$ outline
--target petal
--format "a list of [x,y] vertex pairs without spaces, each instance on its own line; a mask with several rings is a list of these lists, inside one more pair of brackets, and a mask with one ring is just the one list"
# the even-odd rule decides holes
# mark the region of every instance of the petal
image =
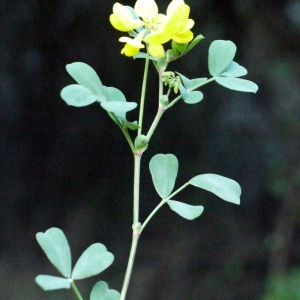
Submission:
[[110,22],[114,28],[120,31],[126,32],[134,29],[144,25],[144,22],[140,20],[134,19],[134,18],[129,10],[124,6],[118,3],[115,3],[113,7],[113,14],[111,14],[109,18]]
[[179,33],[184,27],[188,19],[190,10],[189,6],[184,4],[179,7],[177,11],[173,13],[173,14],[168,21],[165,26],[164,30],[168,32],[169,34],[173,35]]
[[150,34],[144,38],[145,42],[152,44],[162,44],[168,42],[171,38],[171,36],[167,33],[163,31],[161,31],[159,32]]
[[190,42],[193,38],[193,33],[190,31],[186,31],[186,32],[172,36],[172,41],[173,39],[176,43],[183,44]]
[[184,4],[185,4],[184,0],[173,0],[169,5],[167,8],[167,16],[169,16],[170,17],[179,7],[180,6]]
[[132,39],[128,37],[122,37],[118,40],[121,42],[124,42],[134,47],[139,48],[144,48],[144,46],[141,42],[140,40],[136,39]]
[[193,21],[195,20],[189,19],[188,19],[184,25],[183,29],[179,32],[182,33],[183,33],[189,30],[193,27],[195,22]]
[[149,54],[154,57],[162,57],[164,54],[164,49],[162,45],[160,44],[150,44],[149,47]]
[[139,16],[144,19],[145,19],[146,22],[149,21],[158,14],[158,8],[156,2],[153,0],[137,0],[135,5],[134,8],[134,9]]
[[135,55],[139,52],[139,48],[134,47],[128,44],[125,44],[125,45],[121,51],[121,54],[124,54],[126,56],[131,57]]

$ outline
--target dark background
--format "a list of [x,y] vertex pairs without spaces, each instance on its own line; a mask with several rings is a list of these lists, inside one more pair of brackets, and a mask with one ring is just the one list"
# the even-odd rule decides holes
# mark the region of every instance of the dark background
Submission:
[[[235,179],[242,187],[241,207],[229,204],[206,192],[190,187],[178,195],[175,199],[205,206],[204,215],[192,222],[181,218],[166,207],[162,208],[141,236],[128,299],[189,299],[235,300],[259,299],[271,286],[266,283],[275,276],[283,279],[293,275],[300,262],[299,224],[300,208],[299,196],[300,168],[299,159],[300,89],[300,1],[242,0],[190,0],[191,16],[196,22],[193,32],[206,37],[193,51],[169,67],[191,78],[208,76],[207,53],[210,43],[216,39],[232,40],[238,48],[235,60],[248,69],[247,78],[260,86],[257,94],[234,92],[212,83],[203,88],[204,100],[196,105],[188,105],[180,102],[165,114],[142,160],[141,220],[145,219],[159,200],[152,184],[148,169],[149,159],[157,153],[174,153],[178,158],[180,164],[177,187],[199,173],[215,173]],[[70,243],[74,262],[91,243],[102,242],[115,256],[115,261],[109,269],[99,276],[77,283],[86,298],[95,282],[104,279],[111,287],[120,291],[131,241],[132,181],[132,155],[119,129],[97,104],[82,108],[68,107],[58,95],[63,87],[73,82],[65,70],[65,64],[77,61],[85,62],[96,70],[104,84],[122,90],[129,101],[139,101],[144,60],[133,60],[120,55],[121,44],[117,40],[123,34],[113,29],[108,21],[114,1],[85,0],[51,1],[25,0],[1,0],[0,83],[0,153],[1,157],[0,176],[0,298],[9,300],[46,299],[76,299],[71,291],[44,292],[33,282],[37,274],[59,275],[48,261],[35,240],[35,234],[54,226],[62,228]],[[149,128],[157,108],[157,75],[151,70],[146,105],[145,130]],[[161,12],[165,11],[169,1],[157,1]],[[137,110],[130,114],[130,120],[137,119]],[[134,5],[135,1],[128,0],[124,5]],[[287,296],[279,299],[300,299]]]

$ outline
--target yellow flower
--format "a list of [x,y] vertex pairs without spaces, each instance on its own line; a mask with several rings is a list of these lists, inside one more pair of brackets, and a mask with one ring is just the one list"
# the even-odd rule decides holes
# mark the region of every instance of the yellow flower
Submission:
[[[166,15],[158,13],[158,8],[155,0],[137,0],[135,4],[134,9],[136,16],[124,6],[118,3],[113,6],[113,13],[110,17],[110,21],[115,29],[126,32],[131,31],[140,27],[144,28],[142,36],[140,33],[134,39],[123,37],[119,40],[126,43],[121,52],[127,56],[132,56],[138,53],[139,49],[144,48],[142,41],[147,42],[150,55],[157,58],[164,56],[164,49],[162,45],[173,39],[176,43],[183,44],[190,42],[193,38],[193,34],[190,29],[194,26],[194,21],[189,19],[190,7],[185,4],[184,0],[172,0],[167,9]],[[139,16],[142,20],[135,17]]]
[[[169,5],[167,9],[167,15],[164,23],[158,31],[153,30],[145,39],[145,42],[149,43],[150,47],[152,45],[149,49],[150,54],[154,56],[150,49],[155,47],[153,45],[161,45],[171,40],[173,40],[178,43],[186,43],[190,42],[193,38],[193,33],[189,30],[194,26],[194,21],[191,19],[189,19],[190,7],[185,4],[183,0],[173,0]],[[155,57],[160,57],[159,55]]]
[[144,35],[144,31],[141,31],[134,39],[127,37],[122,37],[118,40],[121,42],[125,42],[126,43],[122,50],[121,49],[121,54],[123,54],[126,56],[130,57],[136,55],[139,51],[140,49],[146,47],[142,44],[142,40]]
[[127,8],[119,3],[115,3],[113,7],[113,14],[111,14],[109,20],[113,27],[118,30],[123,32],[127,32],[131,30],[135,29],[144,25],[144,22],[140,20],[135,19]]

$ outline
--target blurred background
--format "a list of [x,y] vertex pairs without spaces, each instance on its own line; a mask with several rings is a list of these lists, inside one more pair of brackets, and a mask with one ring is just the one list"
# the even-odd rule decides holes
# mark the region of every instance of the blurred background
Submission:
[[[260,86],[257,94],[242,93],[228,90],[214,83],[203,87],[204,100],[196,105],[187,105],[181,101],[164,115],[142,160],[141,220],[145,219],[160,200],[153,187],[148,169],[149,160],[157,153],[174,153],[178,158],[180,166],[176,187],[180,186],[194,176],[203,173],[215,173],[237,180],[242,187],[241,205],[237,206],[224,202],[207,192],[191,187],[178,194],[176,200],[205,206],[204,215],[193,221],[184,220],[165,206],[160,210],[141,237],[128,298],[132,300],[172,299],[251,300],[267,300],[300,299],[300,162],[300,0],[188,0],[191,10],[190,17],[195,20],[194,35],[203,34],[206,38],[185,57],[170,65],[171,69],[191,78],[208,76],[207,54],[210,43],[216,39],[232,40],[237,46],[236,61],[248,70],[247,78]],[[60,97],[61,88],[74,82],[65,69],[66,64],[77,61],[85,62],[95,68],[104,85],[116,87],[124,92],[128,101],[139,101],[144,61],[131,59],[120,55],[121,45],[117,39],[124,34],[112,29],[108,19],[115,1],[83,0],[18,0],[14,1],[2,0],[1,9],[0,62],[0,163],[0,298],[8,300],[47,299],[76,299],[71,291],[44,292],[33,282],[37,274],[59,275],[36,243],[35,234],[54,226],[62,229],[70,242],[74,262],[91,243],[101,242],[116,256],[112,266],[99,276],[77,283],[86,300],[93,285],[100,280],[108,281],[110,287],[120,291],[126,266],[131,241],[132,183],[133,160],[126,142],[118,128],[97,104],[82,108],[68,107]],[[145,131],[149,128],[157,110],[157,74],[151,69],[146,106]],[[164,13],[169,1],[158,0],[160,10]],[[128,115],[130,120],[137,120],[137,110]],[[134,5],[135,1],[129,0],[124,5]]]

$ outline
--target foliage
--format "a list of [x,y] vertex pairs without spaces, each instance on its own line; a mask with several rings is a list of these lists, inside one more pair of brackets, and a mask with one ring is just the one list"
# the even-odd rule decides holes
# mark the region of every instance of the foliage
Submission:
[[[172,154],[155,154],[150,161],[149,166],[154,186],[161,200],[145,220],[141,222],[139,217],[141,157],[146,150],[163,114],[171,108],[181,99],[188,104],[195,104],[203,100],[203,93],[197,89],[213,81],[229,89],[244,92],[256,92],[258,88],[256,84],[250,81],[238,78],[247,74],[247,70],[233,60],[236,53],[236,47],[233,42],[220,40],[212,42],[208,51],[208,70],[211,78],[200,78],[190,79],[176,71],[167,71],[168,65],[175,60],[183,56],[191,50],[204,38],[201,34],[194,38],[191,29],[195,22],[189,18],[190,7],[181,0],[173,0],[168,7],[166,15],[158,13],[158,9],[154,0],[138,0],[133,8],[116,3],[113,8],[113,13],[110,17],[110,22],[117,30],[128,33],[130,37],[121,37],[119,41],[126,43],[120,53],[130,57],[145,59],[145,65],[139,110],[138,121],[127,121],[126,113],[137,108],[138,104],[134,102],[128,102],[122,92],[116,88],[103,85],[95,70],[83,62],[75,62],[67,65],[66,70],[77,83],[65,87],[61,92],[62,99],[69,105],[77,107],[82,107],[96,103],[103,109],[122,131],[133,154],[134,160],[134,170],[132,242],[127,268],[121,293],[109,289],[107,284],[102,281],[95,284],[90,296],[90,300],[103,299],[125,299],[130,279],[139,238],[146,226],[158,210],[166,203],[178,215],[188,220],[192,220],[200,216],[204,209],[202,205],[192,205],[180,201],[174,200],[174,196],[190,185],[209,191],[224,200],[236,204],[240,203],[241,188],[238,183],[231,179],[215,174],[202,174],[195,176],[174,191],[179,165],[178,159]],[[71,254],[68,242],[62,230],[55,228],[50,228],[44,233],[38,233],[36,237],[38,242],[50,261],[57,269],[63,277],[44,275],[37,276],[36,281],[44,290],[63,289],[72,287],[77,298],[83,299],[76,286],[74,281],[97,275],[103,271],[112,264],[114,257],[102,244],[96,243],[87,248],[80,257],[72,270]],[[150,60],[158,72],[159,84],[158,111],[147,133],[143,134],[144,103],[146,98],[146,88]],[[171,49],[165,51],[165,44],[171,40]],[[175,94],[174,99],[170,101],[172,90]],[[136,131],[136,137],[132,138],[133,133],[128,130]],[[163,85],[167,88],[166,94]],[[146,53],[139,50],[145,49]],[[176,96],[179,91],[180,95]]]

